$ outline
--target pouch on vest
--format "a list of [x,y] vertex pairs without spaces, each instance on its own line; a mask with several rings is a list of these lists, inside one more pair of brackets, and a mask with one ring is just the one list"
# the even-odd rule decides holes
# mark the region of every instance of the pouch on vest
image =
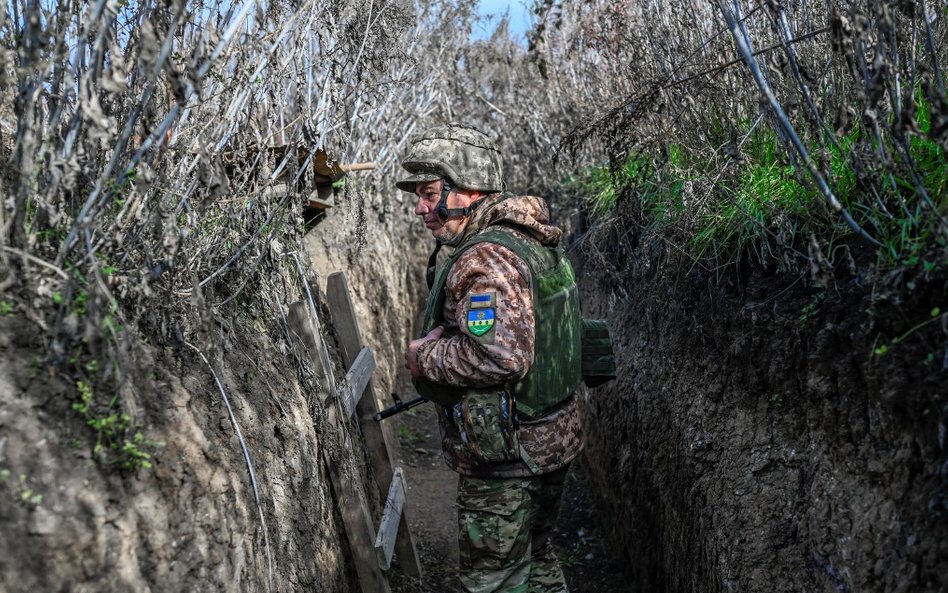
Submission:
[[453,408],[454,421],[460,432],[462,441],[474,458],[483,463],[507,463],[515,461],[524,461],[533,472],[539,471],[535,463],[522,449],[519,441],[513,399],[504,388],[471,389]]
[[616,370],[615,357],[611,339],[605,320],[583,319],[582,346],[581,355],[583,381],[587,387],[596,387],[616,378],[617,374]]

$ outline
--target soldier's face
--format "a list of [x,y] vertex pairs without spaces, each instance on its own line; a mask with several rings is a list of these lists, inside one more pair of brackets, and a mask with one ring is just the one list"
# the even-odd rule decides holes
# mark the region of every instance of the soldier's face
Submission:
[[[417,184],[415,192],[417,198],[414,213],[422,218],[427,229],[438,240],[448,240],[456,236],[463,229],[466,219],[450,219],[443,223],[438,218],[436,210],[441,194],[441,180]],[[462,208],[468,206],[471,200],[467,192],[455,190],[448,195],[447,202],[447,208]]]

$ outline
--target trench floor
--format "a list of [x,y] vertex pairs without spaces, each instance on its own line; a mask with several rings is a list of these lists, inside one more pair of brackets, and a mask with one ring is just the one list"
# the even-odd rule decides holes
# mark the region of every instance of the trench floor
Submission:
[[[395,567],[389,574],[393,593],[461,593],[457,581],[458,548],[455,504],[457,475],[446,466],[441,458],[440,437],[433,405],[424,404],[391,420],[400,445],[396,454],[397,461],[405,470],[408,486],[406,510],[422,563],[424,576],[421,580],[405,577]],[[571,593],[627,593],[630,589],[622,568],[605,545],[600,526],[611,521],[599,516],[588,488],[581,455],[580,460],[573,464],[565,486],[554,540]]]

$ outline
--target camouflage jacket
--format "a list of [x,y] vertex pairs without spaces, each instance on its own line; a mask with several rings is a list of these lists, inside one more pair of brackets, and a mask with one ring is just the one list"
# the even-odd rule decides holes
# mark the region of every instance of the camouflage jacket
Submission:
[[[428,342],[419,349],[417,357],[419,367],[427,380],[444,385],[468,387],[485,387],[514,382],[525,376],[533,363],[535,323],[530,269],[522,258],[509,249],[493,243],[476,243],[462,254],[448,273],[443,313],[444,333],[440,339]],[[543,418],[521,422],[519,436],[522,445],[545,474],[567,465],[582,448],[578,398],[574,395]],[[540,241],[543,245],[556,246],[562,237],[562,230],[549,224],[549,208],[541,198],[525,196],[509,198],[499,205],[500,196],[489,196],[473,213],[458,244],[462,244],[479,232],[499,225],[513,233]],[[484,477],[518,477],[532,475],[522,462],[486,465],[479,463],[468,454],[450,412],[438,406],[445,460],[452,469],[464,475]],[[467,317],[471,294],[495,293],[494,329],[488,337],[475,335],[468,328]]]

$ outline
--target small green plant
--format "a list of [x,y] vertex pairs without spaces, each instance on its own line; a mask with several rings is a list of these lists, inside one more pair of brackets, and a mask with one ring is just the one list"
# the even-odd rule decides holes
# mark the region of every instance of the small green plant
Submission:
[[129,414],[117,410],[118,396],[111,398],[104,414],[97,413],[92,385],[88,382],[80,380],[76,384],[79,399],[71,405],[85,420],[86,424],[93,429],[96,438],[92,453],[95,460],[105,465],[116,465],[125,470],[148,469],[152,467],[151,455],[141,448],[147,444],[141,432],[136,430],[132,435],[133,421]]
[[4,300],[0,300],[0,315],[7,316],[12,314],[14,309],[14,303],[9,301]]
[[410,427],[406,425],[400,425],[397,430],[399,438],[409,444],[419,441],[419,435]]
[[43,498],[42,494],[35,493],[31,488],[24,488],[20,493],[19,497],[21,502],[27,503],[31,505],[37,505],[41,504]]
[[[929,318],[920,322],[899,336],[873,349],[873,354],[877,356],[882,356],[888,353],[891,348],[899,344],[920,330],[940,320],[943,315],[942,307],[935,307],[929,311]],[[934,354],[930,352],[923,363],[928,364],[934,361]]]
[[37,493],[34,488],[29,483],[29,479],[27,475],[21,473],[14,481],[10,469],[0,469],[0,484],[4,484],[9,488],[17,502],[32,506],[36,506],[42,503],[43,497],[42,493]]
[[88,293],[84,290],[80,290],[76,295],[73,301],[73,309],[77,315],[82,316],[86,315],[86,304],[88,300]]
[[802,308],[798,320],[798,324],[802,329],[809,321],[811,319],[818,314],[826,297],[826,292],[819,292],[814,294],[809,303]]
[[132,470],[137,468],[148,469],[152,468],[151,455],[140,448],[145,442],[141,432],[136,432],[131,441],[126,440],[122,447],[122,452],[124,459],[123,464],[123,468],[127,470]]
[[76,382],[76,387],[79,397],[79,401],[72,404],[72,408],[77,411],[83,416],[88,417],[90,410],[90,406],[92,399],[92,391],[90,383],[81,380]]

